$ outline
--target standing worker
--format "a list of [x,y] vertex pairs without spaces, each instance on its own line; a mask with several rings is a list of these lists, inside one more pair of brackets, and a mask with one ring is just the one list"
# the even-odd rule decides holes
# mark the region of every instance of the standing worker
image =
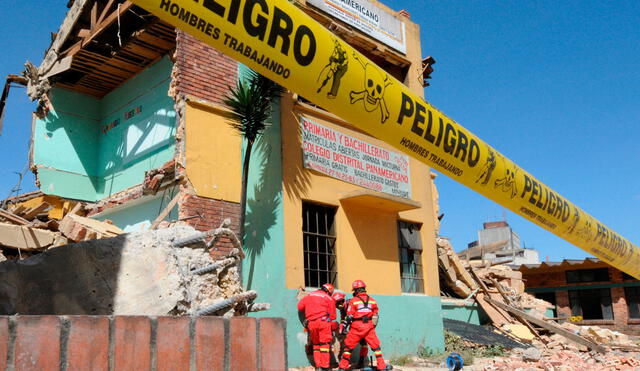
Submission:
[[366,293],[366,285],[362,280],[357,280],[352,283],[354,297],[347,303],[347,323],[350,327],[345,340],[345,348],[339,366],[340,370],[347,370],[350,365],[351,352],[360,341],[364,339],[371,348],[375,355],[376,359],[376,370],[391,370],[392,366],[387,366],[381,353],[380,343],[375,330],[378,320],[378,313],[379,309],[375,300]]
[[[339,292],[335,292],[332,296],[336,303],[336,307],[340,314],[340,322],[338,335],[337,337],[340,343],[339,359],[341,358],[344,350],[344,338],[346,333],[347,323],[347,305],[346,298],[345,294]],[[368,346],[365,339],[361,339],[359,343],[361,347],[360,350],[360,356],[359,361],[355,368],[363,368],[368,354]]]
[[335,287],[329,283],[325,283],[321,288],[310,293],[303,297],[299,302],[297,307],[300,314],[304,314],[305,320],[304,326],[308,329],[313,349],[313,356],[316,369],[325,370],[330,369],[330,349],[333,338],[333,331],[337,329],[335,300],[331,297]]

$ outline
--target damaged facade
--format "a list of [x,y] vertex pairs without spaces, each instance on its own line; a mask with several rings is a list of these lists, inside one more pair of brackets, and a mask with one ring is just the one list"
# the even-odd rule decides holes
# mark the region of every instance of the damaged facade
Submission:
[[[128,1],[78,0],[71,2],[69,12],[39,67],[28,67],[28,94],[40,104],[34,116],[30,161],[42,195],[63,202],[82,202],[81,217],[108,222],[125,233],[179,224],[205,231],[219,227],[224,219],[229,219],[232,231],[238,231],[243,150],[242,138],[229,126],[230,110],[222,103],[233,85],[248,74],[245,67],[187,34],[173,28]],[[435,237],[438,222],[434,178],[427,166],[395,150],[292,92],[285,92],[274,112],[271,125],[256,144],[251,158],[244,246],[247,254],[241,270],[246,289],[259,291],[261,301],[272,303],[267,315],[287,318],[289,365],[306,365],[302,327],[298,325],[296,303],[299,288],[314,288],[325,282],[333,282],[339,290],[349,291],[352,280],[364,280],[382,308],[378,331],[387,355],[414,353],[420,346],[443,350],[442,313]],[[401,29],[399,45],[365,34],[345,20],[329,15],[317,1],[298,0],[295,4],[419,94],[423,95],[425,66],[421,54],[419,29],[404,11],[396,12],[375,1],[369,1],[373,9]],[[373,169],[394,168],[401,175],[384,178],[392,172],[379,170],[364,183],[317,171],[311,162],[328,149],[311,142],[329,132],[323,143],[333,135],[348,138],[351,145],[328,159],[334,169],[345,170],[345,157],[368,159]],[[218,248],[211,251],[213,258],[225,258],[233,251],[233,243],[222,238]],[[329,75],[319,79],[328,95],[336,88]],[[327,65],[339,75],[340,68],[360,68],[354,59],[349,64]],[[69,209],[55,220],[66,218]]]
[[526,283],[526,291],[554,305],[556,310],[557,316],[571,319],[574,324],[581,326],[598,326],[631,335],[640,335],[640,281],[595,258],[590,258],[583,260],[565,260],[561,262],[545,262],[534,265],[523,265],[519,268]]

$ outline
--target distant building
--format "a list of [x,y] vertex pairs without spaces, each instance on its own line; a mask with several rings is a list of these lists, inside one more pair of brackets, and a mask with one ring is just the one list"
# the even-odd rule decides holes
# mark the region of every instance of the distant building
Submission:
[[468,244],[468,248],[458,253],[461,259],[472,260],[482,260],[494,263],[504,262],[511,265],[519,266],[523,264],[539,264],[539,256],[536,250],[521,247],[520,237],[516,234],[506,221],[496,221],[483,223],[483,229],[478,231],[478,240]]
[[561,262],[545,262],[541,264],[525,265],[519,266],[526,284],[525,291],[556,306],[557,316],[562,317],[573,318],[576,325],[596,325],[632,335],[640,335],[640,281],[595,258],[588,258],[583,260],[565,260]]

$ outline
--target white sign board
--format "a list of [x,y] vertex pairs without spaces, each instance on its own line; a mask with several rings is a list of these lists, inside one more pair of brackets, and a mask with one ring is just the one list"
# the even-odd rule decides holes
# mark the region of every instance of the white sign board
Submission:
[[406,55],[405,24],[376,5],[367,0],[307,0],[308,3],[328,14],[358,29],[364,33],[397,50]]
[[337,179],[370,189],[409,199],[411,198],[411,191],[409,165],[409,157],[371,144],[359,139],[339,132],[311,121],[305,117],[301,117],[301,128],[304,164],[305,168],[314,170]]

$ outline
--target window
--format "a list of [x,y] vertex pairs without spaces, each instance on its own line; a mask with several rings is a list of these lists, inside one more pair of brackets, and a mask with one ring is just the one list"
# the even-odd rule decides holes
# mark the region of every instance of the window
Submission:
[[640,287],[625,287],[625,294],[626,300],[628,307],[629,318],[640,319]]
[[337,287],[336,248],[335,219],[336,208],[322,205],[304,202],[302,210],[303,226],[304,262],[305,287],[319,287],[325,283],[331,283]]
[[594,269],[580,270],[566,271],[566,283],[574,283],[597,282],[604,282],[609,281],[609,272],[608,268],[603,268],[599,269]]
[[407,293],[424,293],[424,283],[421,258],[422,248],[419,232],[421,225],[402,221],[398,221],[398,239],[401,281],[401,291]]
[[572,315],[577,316],[582,316],[584,320],[613,319],[613,313],[612,309],[610,289],[595,289],[575,290],[569,291],[569,297]]

